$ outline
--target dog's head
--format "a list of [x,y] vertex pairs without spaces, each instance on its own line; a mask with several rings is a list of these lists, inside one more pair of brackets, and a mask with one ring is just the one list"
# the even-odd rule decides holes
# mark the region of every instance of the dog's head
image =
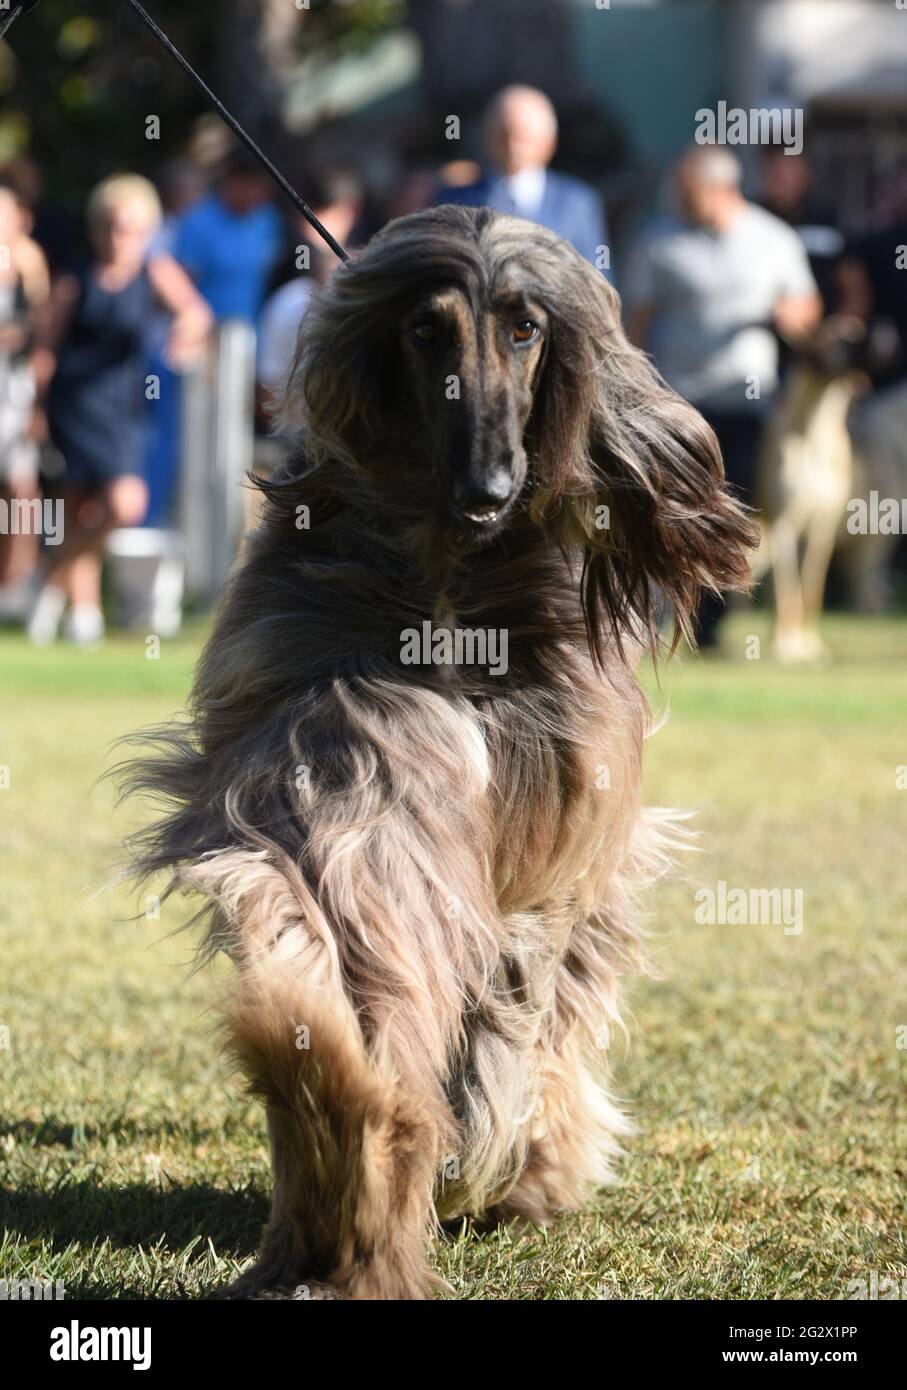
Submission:
[[713,434],[697,412],[673,393],[621,331],[619,299],[600,273],[562,239],[526,220],[448,205],[391,222],[352,262],[339,268],[305,323],[289,403],[301,403],[312,456],[343,461],[365,487],[371,504],[404,529],[428,528],[428,544],[460,554],[491,544],[530,521],[552,544],[583,551],[583,599],[593,651],[598,654],[605,622],[618,635],[640,621],[653,629],[656,591],[672,602],[681,628],[688,628],[702,585],[722,589],[746,586],[753,528],[724,488],[721,460]]
[[444,491],[449,527],[468,544],[482,544],[502,530],[523,492],[528,475],[527,430],[549,333],[549,316],[528,275],[513,261],[493,285],[440,284],[428,287],[409,304],[400,324],[398,341],[403,377],[420,423],[425,453]]
[[903,351],[896,327],[892,321],[880,317],[868,326],[857,318],[848,315],[834,314],[825,319],[809,337],[796,344],[797,357],[821,377],[833,379],[852,375],[868,379],[898,363]]

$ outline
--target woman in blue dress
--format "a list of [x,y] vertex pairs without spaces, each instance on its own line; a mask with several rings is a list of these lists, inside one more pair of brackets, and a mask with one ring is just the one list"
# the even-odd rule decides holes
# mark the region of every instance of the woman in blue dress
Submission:
[[147,338],[155,302],[174,315],[167,352],[169,364],[180,367],[200,351],[213,319],[209,309],[179,265],[170,256],[149,252],[162,215],[154,185],[136,175],[118,175],[103,181],[90,196],[87,209],[88,231],[95,258],[77,274],[62,277],[55,285],[38,355],[37,369],[50,438],[64,459],[64,540],[46,551],[42,574],[27,626],[31,639],[41,644],[53,641],[65,616],[66,636],[79,644],[92,645],[104,636],[100,581],[104,542],[113,528],[140,525],[149,501],[143,474],[147,412],[154,397],[154,383],[146,382]]

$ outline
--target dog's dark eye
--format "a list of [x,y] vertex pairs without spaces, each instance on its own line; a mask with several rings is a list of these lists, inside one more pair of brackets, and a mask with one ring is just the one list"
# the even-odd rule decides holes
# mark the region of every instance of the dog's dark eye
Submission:
[[539,331],[538,327],[531,319],[525,319],[518,322],[514,327],[512,336],[515,343],[522,345],[528,344],[537,338]]
[[429,320],[424,320],[417,323],[411,327],[410,332],[411,336],[419,343],[432,343],[436,341],[438,337],[437,329],[435,324]]

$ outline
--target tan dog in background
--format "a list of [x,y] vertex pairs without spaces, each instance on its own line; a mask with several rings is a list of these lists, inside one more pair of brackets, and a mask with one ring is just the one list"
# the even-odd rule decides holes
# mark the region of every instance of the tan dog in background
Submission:
[[828,571],[847,504],[853,493],[855,469],[854,451],[848,428],[848,417],[855,398],[869,386],[868,370],[893,350],[885,324],[869,331],[857,318],[831,316],[797,351],[797,358],[787,375],[777,407],[765,431],[756,497],[762,523],[762,540],[754,562],[754,578],[760,579],[770,570],[773,576],[775,611],[774,652],[780,661],[790,662],[819,660],[827,653],[818,631]]

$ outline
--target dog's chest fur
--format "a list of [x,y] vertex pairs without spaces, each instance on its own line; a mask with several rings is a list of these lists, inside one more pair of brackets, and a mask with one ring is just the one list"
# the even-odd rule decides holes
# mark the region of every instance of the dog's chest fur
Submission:
[[[509,670],[496,675],[455,666],[443,667],[438,681],[459,716],[463,765],[472,769],[466,794],[487,805],[494,841],[494,878],[499,908],[505,911],[527,911],[571,901],[578,916],[588,909],[625,853],[628,835],[637,822],[641,751],[648,715],[645,700],[624,664],[616,660],[608,673],[595,673],[583,640],[581,616],[568,572],[558,561],[553,562],[554,579],[541,561],[535,571],[536,586],[523,588],[522,601],[509,612]],[[476,626],[491,615],[474,602],[460,609],[448,593],[436,602],[432,623],[454,631],[465,623]]]

